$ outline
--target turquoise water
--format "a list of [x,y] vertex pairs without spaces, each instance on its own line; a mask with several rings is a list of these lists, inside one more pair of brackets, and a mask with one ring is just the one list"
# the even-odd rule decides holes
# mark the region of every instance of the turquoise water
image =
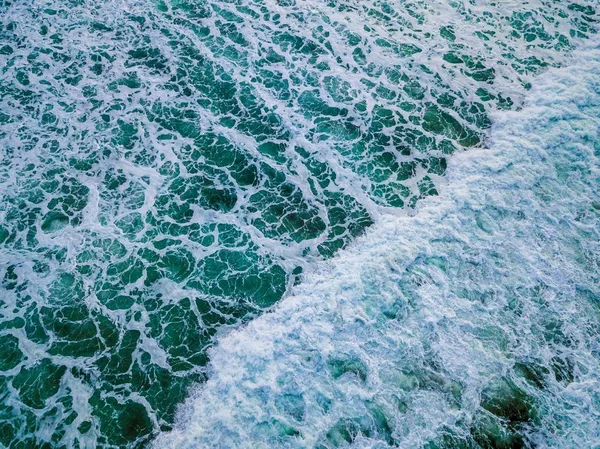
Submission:
[[212,367],[208,382],[199,387],[182,408],[177,430],[158,438],[155,448],[229,447],[244,448],[389,448],[457,449],[488,448],[597,448],[600,435],[600,255],[600,47],[596,45],[577,52],[577,61],[569,68],[551,71],[538,79],[522,111],[496,114],[488,149],[475,149],[450,158],[448,181],[439,197],[424,199],[414,217],[379,216],[375,225],[346,250],[314,271],[273,311],[226,337],[211,351]]
[[[482,447],[552,446],[578,422],[581,439],[598,431],[593,424],[597,348],[593,347],[596,268],[594,148],[596,52],[580,52],[573,58],[574,47],[597,39],[598,2],[202,1],[0,1],[0,444],[10,448],[447,446],[457,439]],[[467,180],[447,170],[464,162],[472,171],[464,175],[485,177],[495,157],[512,160],[508,174],[464,186],[464,195],[490,194],[489,200],[464,198],[481,206],[447,205],[450,193]],[[507,213],[509,197],[491,195],[501,185],[523,184],[529,206]],[[543,128],[533,112],[516,112],[527,98],[543,107],[565,109]],[[551,186],[528,184],[526,174],[553,167]],[[457,234],[432,237],[442,222],[432,209],[456,217],[445,224]],[[448,362],[448,353],[462,354],[468,361],[465,378]],[[521,137],[510,156],[494,156],[508,142],[497,133]],[[398,410],[385,408],[370,394],[398,396]],[[572,422],[560,420],[563,402],[582,415]],[[556,67],[573,66],[570,82]],[[536,160],[536,151],[564,151]],[[295,309],[304,313],[302,339]],[[493,152],[481,153],[492,132]],[[439,323],[446,316],[448,334],[441,333]],[[530,227],[548,220],[547,227],[535,232]],[[542,92],[557,104],[544,105]],[[521,247],[541,248],[530,256]],[[509,230],[499,228],[504,212]],[[505,301],[516,309],[495,309]],[[492,383],[489,373],[504,370]]]

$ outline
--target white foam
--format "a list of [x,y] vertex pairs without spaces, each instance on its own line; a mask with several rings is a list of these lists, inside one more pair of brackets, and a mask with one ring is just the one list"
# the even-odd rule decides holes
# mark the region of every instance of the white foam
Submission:
[[[360,420],[375,406],[385,415],[396,445],[414,449],[448,431],[463,437],[482,412],[479,395],[502,375],[509,378],[536,400],[541,418],[523,430],[538,447],[591,447],[600,438],[600,352],[597,323],[600,312],[598,300],[598,194],[600,138],[600,47],[579,49],[571,67],[551,70],[538,79],[522,112],[497,114],[488,148],[457,154],[450,163],[448,184],[440,196],[423,201],[415,217],[380,215],[375,226],[337,257],[321,264],[274,311],[225,336],[211,352],[211,373],[208,382],[198,387],[181,410],[176,429],[157,438],[154,448],[219,447],[253,448],[310,447],[326,442],[326,434],[342,419]],[[556,357],[566,358],[573,364],[574,378],[569,384],[550,374],[542,391],[515,375],[513,366],[516,361],[532,360],[549,371]],[[371,435],[360,434],[353,440],[354,447],[379,447],[387,445],[376,431]],[[355,368],[335,379],[335,359],[355,360]],[[427,371],[441,375],[434,387],[424,388],[423,376],[409,374]]]

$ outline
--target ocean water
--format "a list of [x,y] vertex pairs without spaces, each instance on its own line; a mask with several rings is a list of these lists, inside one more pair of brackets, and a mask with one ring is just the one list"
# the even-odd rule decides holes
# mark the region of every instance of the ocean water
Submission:
[[177,430],[160,437],[154,447],[323,448],[597,448],[600,441],[600,255],[600,48],[597,43],[575,53],[577,62],[568,68],[552,70],[538,79],[522,111],[495,114],[488,149],[473,149],[450,158],[447,183],[439,196],[422,201],[415,217],[379,216],[375,225],[346,250],[311,273],[274,311],[225,336],[211,352],[212,368],[208,381],[193,394],[181,411]]
[[593,447],[600,444],[598,314],[598,186],[600,59],[597,41],[598,1],[312,1],[284,0],[184,1],[0,0],[0,448],[265,447],[374,447],[440,448]]

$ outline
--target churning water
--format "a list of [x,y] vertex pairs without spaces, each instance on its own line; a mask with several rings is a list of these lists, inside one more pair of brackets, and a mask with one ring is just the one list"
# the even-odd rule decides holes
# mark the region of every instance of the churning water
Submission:
[[442,448],[592,448],[600,445],[600,197],[600,48],[594,44],[600,5],[595,1],[486,1],[146,0],[0,0],[0,334],[0,444],[8,447],[305,448],[365,447]]

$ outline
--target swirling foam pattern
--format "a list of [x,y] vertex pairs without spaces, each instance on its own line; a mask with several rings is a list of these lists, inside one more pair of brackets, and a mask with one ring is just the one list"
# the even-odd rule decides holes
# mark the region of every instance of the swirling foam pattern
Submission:
[[596,35],[597,1],[450,1],[140,0],[0,0],[0,277],[0,444],[12,448],[45,447],[142,447],[158,432],[169,430],[190,385],[205,380],[209,349],[216,338],[274,305],[309,267],[344,247],[386,210],[401,215],[414,209],[419,199],[439,193],[450,153],[478,145],[489,130],[491,111],[518,108],[540,70],[562,64],[575,43]]
[[596,448],[600,432],[600,45],[577,53],[579,63],[568,69],[553,70],[539,81],[523,111],[499,114],[492,132],[491,149],[462,153],[450,161],[449,182],[439,197],[424,199],[415,217],[384,216],[346,251],[320,266],[274,310],[222,339],[211,352],[213,370],[208,381],[189,399],[176,430],[159,438],[155,448],[378,448],[467,449],[496,448]]

